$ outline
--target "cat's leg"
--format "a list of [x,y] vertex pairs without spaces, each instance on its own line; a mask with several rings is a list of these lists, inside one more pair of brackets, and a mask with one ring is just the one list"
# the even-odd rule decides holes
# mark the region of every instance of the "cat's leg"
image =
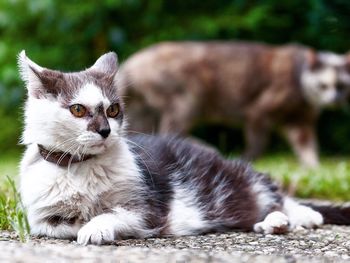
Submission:
[[318,154],[318,150],[316,134],[313,125],[306,124],[304,125],[293,125],[285,126],[284,129],[285,134],[295,153],[298,157],[302,164],[308,167],[317,167],[319,163]]
[[144,220],[141,214],[119,207],[113,209],[112,213],[105,213],[97,216],[93,218],[80,229],[77,236],[77,242],[80,244],[85,245],[90,243],[99,245],[110,242],[117,239],[122,236],[128,236],[145,237],[148,233],[146,229]]
[[291,230],[299,227],[308,228],[312,228],[317,227],[323,224],[323,216],[318,212],[309,207],[302,205],[299,204],[295,201],[290,198],[285,198],[284,202],[283,211],[288,217],[290,225]]
[[270,234],[278,234],[287,232],[301,227],[304,228],[314,228],[319,226],[323,224],[323,216],[318,212],[306,206],[298,204],[298,203],[290,198],[285,198],[282,211],[276,211],[271,213],[267,215],[264,221],[256,223],[254,226],[254,231],[259,233]]
[[192,127],[197,116],[198,107],[196,102],[192,95],[188,93],[186,93],[181,96],[176,97],[170,101],[172,102],[162,111],[160,119],[159,128],[159,132],[164,134],[168,133],[175,134],[187,134]]
[[269,140],[270,126],[267,121],[267,120],[263,118],[259,120],[248,120],[245,126],[245,133],[246,149],[244,153],[243,157],[248,160],[253,160],[261,156],[262,153],[264,152]]
[[289,228],[289,221],[287,215],[279,211],[274,211],[266,216],[264,220],[261,222],[256,223],[253,228],[255,232],[259,233],[270,234],[279,234],[288,232]]

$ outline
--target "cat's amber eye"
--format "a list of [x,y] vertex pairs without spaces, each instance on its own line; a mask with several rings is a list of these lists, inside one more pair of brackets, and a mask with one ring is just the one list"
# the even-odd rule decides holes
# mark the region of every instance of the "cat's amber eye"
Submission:
[[120,111],[120,107],[118,103],[114,103],[116,104],[113,104],[108,107],[106,112],[108,117],[113,118],[117,117]]
[[80,118],[85,116],[87,112],[87,110],[83,105],[79,104],[75,104],[69,107],[70,111],[75,117],[79,117]]

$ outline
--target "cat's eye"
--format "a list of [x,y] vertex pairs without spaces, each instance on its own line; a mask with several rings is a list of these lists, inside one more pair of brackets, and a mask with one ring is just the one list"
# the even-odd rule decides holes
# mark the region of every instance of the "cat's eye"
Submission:
[[80,118],[85,116],[87,112],[87,110],[83,105],[79,104],[75,104],[71,106],[70,105],[70,109],[69,107],[71,113],[76,117]]
[[114,103],[116,104],[113,104],[108,107],[106,112],[108,117],[113,118],[117,117],[120,111],[120,107],[118,103]]

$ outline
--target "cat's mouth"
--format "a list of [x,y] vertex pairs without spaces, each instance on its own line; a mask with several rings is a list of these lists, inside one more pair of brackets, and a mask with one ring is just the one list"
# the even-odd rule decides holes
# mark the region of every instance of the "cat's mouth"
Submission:
[[91,148],[94,148],[105,147],[105,143],[103,140],[102,142],[98,142],[90,145]]
[[96,154],[100,154],[104,152],[107,148],[107,143],[106,145],[105,141],[100,141],[96,142],[91,142],[85,145],[87,146],[86,150],[86,153],[96,155]]
[[91,142],[88,144],[89,148],[93,148],[94,149],[99,148],[106,147],[106,145],[105,141],[99,141],[95,142]]
[[[107,144],[105,139],[97,138],[96,137],[94,134],[86,133],[88,134],[83,134],[78,137],[77,140],[77,141],[79,144],[84,146],[91,150],[102,150],[106,148]],[[100,137],[99,135],[98,137]]]

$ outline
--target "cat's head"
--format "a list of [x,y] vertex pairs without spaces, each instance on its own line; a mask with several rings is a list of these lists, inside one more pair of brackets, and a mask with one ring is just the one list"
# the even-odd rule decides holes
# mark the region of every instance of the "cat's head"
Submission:
[[329,52],[318,52],[310,51],[307,55],[306,62],[302,71],[301,80],[303,91],[308,101],[318,108],[325,107],[331,107],[340,105],[346,103],[350,97],[350,55],[340,55]]
[[118,93],[117,76],[117,57],[115,53],[111,52],[100,57],[93,66],[83,71],[70,73],[66,73],[41,67],[29,59],[23,50],[19,55],[18,60],[21,76],[27,86],[28,96],[25,107],[25,126],[22,139],[24,144],[39,144],[53,151],[62,151],[77,155],[88,154],[99,154],[118,141],[123,132],[123,107]]

